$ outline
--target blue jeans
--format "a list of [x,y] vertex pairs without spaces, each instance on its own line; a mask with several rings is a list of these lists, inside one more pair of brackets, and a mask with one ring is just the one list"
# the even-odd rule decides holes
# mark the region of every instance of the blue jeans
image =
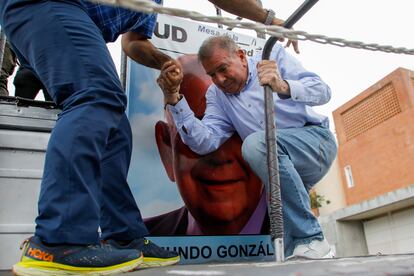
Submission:
[[127,240],[142,237],[148,233],[126,180],[132,149],[132,135],[128,119],[124,113],[127,101],[110,54],[100,31],[88,15],[81,2],[76,0],[43,1],[33,0],[0,0],[0,24],[4,29],[18,56],[20,61],[34,70],[56,103],[62,110],[51,134],[46,154],[45,164],[38,206],[39,214],[36,220],[36,230],[35,235],[50,243],[90,244],[99,242],[98,227],[102,228],[102,238],[123,239]]
[[[324,237],[320,226],[310,207],[309,191],[327,172],[336,156],[337,148],[334,136],[328,129],[320,126],[307,126],[300,128],[277,129],[277,145],[281,191],[284,226],[285,257],[291,255],[295,246],[299,244],[306,244],[315,239],[322,240]],[[260,178],[268,190],[268,182],[267,157],[265,135],[265,131],[259,131],[248,136],[243,142],[242,151],[243,157],[253,170]]]

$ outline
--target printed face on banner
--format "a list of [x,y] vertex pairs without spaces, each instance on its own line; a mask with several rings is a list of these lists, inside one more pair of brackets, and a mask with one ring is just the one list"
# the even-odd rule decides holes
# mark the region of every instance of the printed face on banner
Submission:
[[[134,150],[128,179],[145,221],[151,235],[155,236],[176,235],[238,235],[255,214],[262,199],[262,184],[243,159],[241,153],[242,141],[236,133],[215,152],[202,156],[193,152],[183,143],[172,122],[168,122],[162,108],[163,102],[162,93],[156,83],[159,72],[130,62],[128,91],[129,95],[129,106],[128,115],[130,119],[134,138]],[[152,40],[155,46],[164,51],[169,55],[179,60],[183,67],[184,77],[180,92],[186,99],[197,118],[202,119],[206,105],[205,94],[213,79],[205,73],[195,54],[203,40],[212,35],[227,33],[244,49],[247,56],[251,55],[263,45],[264,41],[218,29],[190,23],[184,20],[178,20],[176,25],[171,22],[170,18],[159,16],[157,27]],[[261,234],[264,222],[263,216],[254,224],[259,224],[251,234]],[[267,209],[265,204],[259,208]]]

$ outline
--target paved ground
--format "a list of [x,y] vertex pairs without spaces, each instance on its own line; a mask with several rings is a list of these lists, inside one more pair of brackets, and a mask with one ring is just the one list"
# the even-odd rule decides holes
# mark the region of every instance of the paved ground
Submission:
[[[308,261],[304,260],[288,261],[282,264],[270,263],[255,263],[221,264],[199,265],[185,265],[175,266],[153,269],[145,269],[124,275],[133,276],[159,276],[163,275],[200,276],[218,276],[222,275],[241,276],[283,276],[301,276],[348,275],[361,275],[365,276],[388,275],[396,275],[400,276],[405,275],[414,275],[414,254],[406,254],[402,255],[389,255],[362,257],[346,258],[327,260],[320,260]],[[13,274],[9,271],[0,271],[0,276],[9,276]]]

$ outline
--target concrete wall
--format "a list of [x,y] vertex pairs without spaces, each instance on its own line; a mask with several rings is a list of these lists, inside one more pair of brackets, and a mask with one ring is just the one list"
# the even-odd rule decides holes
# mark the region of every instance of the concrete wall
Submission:
[[327,215],[333,212],[346,206],[345,196],[342,184],[342,181],[338,159],[336,158],[327,174],[314,188],[317,194],[324,196],[325,200],[329,200],[330,202],[329,204],[323,203],[321,208],[319,206],[319,214],[322,216]]
[[368,250],[363,226],[362,221],[358,220],[352,221],[338,221],[332,217],[321,217],[320,222],[323,229],[324,234],[330,245],[334,247],[336,253],[336,257],[364,256],[368,254]]
[[[319,220],[323,229],[324,234],[330,244],[334,246],[338,257],[359,256],[368,254],[366,235],[363,224],[364,221],[371,220],[385,215],[391,213],[397,212],[404,209],[413,208],[414,204],[414,185],[410,185],[393,191],[362,202],[345,207],[325,216],[320,216]],[[396,237],[393,239],[397,240],[401,237]]]

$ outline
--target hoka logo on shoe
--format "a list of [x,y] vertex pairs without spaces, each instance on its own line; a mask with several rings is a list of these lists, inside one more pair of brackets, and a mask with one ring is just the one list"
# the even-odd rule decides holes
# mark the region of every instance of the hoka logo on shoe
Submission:
[[54,256],[54,255],[47,253],[39,249],[33,248],[30,247],[27,252],[28,255],[33,258],[40,260],[49,262],[53,262]]

